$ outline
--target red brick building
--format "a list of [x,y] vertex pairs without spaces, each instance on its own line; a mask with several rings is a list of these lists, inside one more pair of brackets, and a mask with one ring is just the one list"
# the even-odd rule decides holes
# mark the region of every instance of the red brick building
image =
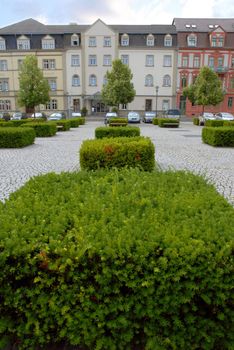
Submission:
[[177,34],[178,57],[177,66],[177,79],[176,102],[177,106],[182,112],[188,116],[193,116],[199,114],[202,110],[202,106],[193,106],[189,100],[183,97],[183,88],[191,84],[199,73],[200,68],[204,66],[208,66],[216,72],[221,80],[225,94],[223,102],[216,106],[207,106],[205,110],[213,112],[218,112],[220,111],[234,113],[234,19],[223,19],[215,18],[209,19],[175,18],[172,23],[176,26]]

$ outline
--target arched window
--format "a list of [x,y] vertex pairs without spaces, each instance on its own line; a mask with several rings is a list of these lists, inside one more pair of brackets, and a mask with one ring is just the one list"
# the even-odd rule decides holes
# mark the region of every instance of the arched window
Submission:
[[121,46],[129,46],[129,38],[128,34],[123,34],[121,37]]
[[187,77],[186,76],[182,76],[181,80],[181,84],[182,88],[185,88],[187,85]]
[[191,47],[192,45],[192,47],[196,47],[197,45],[197,36],[195,34],[191,34],[187,36],[187,45]]
[[42,40],[42,49],[55,49],[55,42],[54,38],[49,35],[45,36]]
[[164,75],[163,80],[163,86],[171,86],[171,79],[170,75]]
[[154,46],[154,36],[151,34],[150,33],[147,37],[147,46]]
[[79,46],[79,36],[77,34],[73,34],[71,37],[71,46]]
[[147,74],[149,75],[146,75],[145,80],[145,86],[151,86],[152,88],[153,84],[153,76],[151,74]]
[[166,34],[168,35],[165,35],[164,40],[164,46],[172,46],[172,36],[170,34]]
[[80,79],[79,75],[73,75],[72,80],[72,86],[76,86],[74,87],[80,86]]
[[90,74],[89,81],[89,85],[92,86],[97,86],[97,79],[95,75],[93,73],[91,76]]

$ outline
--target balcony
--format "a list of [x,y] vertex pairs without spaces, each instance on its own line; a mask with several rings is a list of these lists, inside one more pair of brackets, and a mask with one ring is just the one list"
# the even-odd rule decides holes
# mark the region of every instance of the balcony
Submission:
[[214,69],[214,72],[222,74],[223,72],[223,74],[227,72],[228,72],[229,68],[226,66],[219,66],[215,67],[210,67],[213,71]]

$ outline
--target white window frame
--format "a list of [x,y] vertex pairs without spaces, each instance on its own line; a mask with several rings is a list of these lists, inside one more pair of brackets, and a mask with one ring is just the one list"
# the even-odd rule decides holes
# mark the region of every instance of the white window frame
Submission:
[[0,60],[0,71],[7,71],[8,69],[8,67],[7,60]]
[[47,50],[55,49],[55,40],[52,38],[43,38],[42,41],[42,49]]
[[173,46],[172,45],[172,36],[170,34],[166,34],[168,35],[165,35],[164,40],[164,46],[169,47]]
[[52,91],[56,91],[57,89],[57,82],[55,78],[49,78],[48,81],[49,87],[50,85],[50,90]]
[[128,34],[123,34],[121,37],[121,46],[129,46],[129,38]]
[[163,86],[166,87],[170,87],[171,85],[171,76],[169,74],[165,74],[167,75],[164,75],[163,80]]
[[72,77],[72,85],[73,87],[77,87],[80,86],[80,78],[78,74],[74,74]]
[[146,61],[145,65],[148,67],[153,67],[154,65],[154,55],[146,55]]
[[112,56],[110,55],[104,55],[103,58],[103,65],[106,66],[111,66],[112,64]]
[[150,33],[147,37],[147,44],[146,42],[147,46],[154,46],[154,36],[151,34]]
[[123,64],[129,65],[129,55],[121,55],[121,60]]
[[55,59],[43,59],[43,65],[42,63],[43,69],[48,70],[54,70],[56,68],[56,64]]
[[80,66],[80,55],[71,55],[71,66]]
[[103,46],[106,47],[111,47],[112,46],[111,43],[111,37],[109,36],[104,36],[103,42]]
[[89,86],[97,86],[97,78],[95,74],[91,74],[89,77]]
[[97,55],[89,55],[88,61],[88,65],[91,66],[97,66]]
[[9,91],[9,80],[5,78],[0,78],[0,91],[2,92],[6,91]]
[[25,39],[21,38],[23,39],[18,38],[17,41],[17,49],[20,50],[30,50],[30,40],[26,38]]
[[164,55],[163,58],[163,66],[166,67],[171,67],[172,65],[172,56],[170,55]]
[[73,34],[71,37],[71,46],[79,46],[79,36],[77,34]]
[[195,55],[193,59],[193,67],[196,68],[200,68],[200,56],[196,55]]
[[90,36],[89,39],[89,47],[96,47],[97,46],[96,37],[94,36]]
[[7,111],[11,110],[11,101],[9,100],[0,100],[0,110],[3,111]]
[[153,76],[150,74],[149,74],[145,76],[145,86],[148,87],[152,87],[154,82],[153,81]]
[[188,55],[184,55],[183,57],[182,55],[182,67],[186,67],[185,68],[189,66],[189,56]]
[[49,101],[46,105],[46,109],[49,110],[57,110],[58,108],[58,106],[57,99],[53,99]]
[[197,36],[195,34],[191,34],[187,36],[187,45],[190,47],[196,47],[197,45]]

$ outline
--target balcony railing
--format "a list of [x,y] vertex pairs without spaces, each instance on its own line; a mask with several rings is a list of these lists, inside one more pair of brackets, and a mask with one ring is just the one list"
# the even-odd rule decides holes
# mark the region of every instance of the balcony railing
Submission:
[[218,66],[214,67],[209,67],[217,73],[225,73],[230,69],[226,66]]

